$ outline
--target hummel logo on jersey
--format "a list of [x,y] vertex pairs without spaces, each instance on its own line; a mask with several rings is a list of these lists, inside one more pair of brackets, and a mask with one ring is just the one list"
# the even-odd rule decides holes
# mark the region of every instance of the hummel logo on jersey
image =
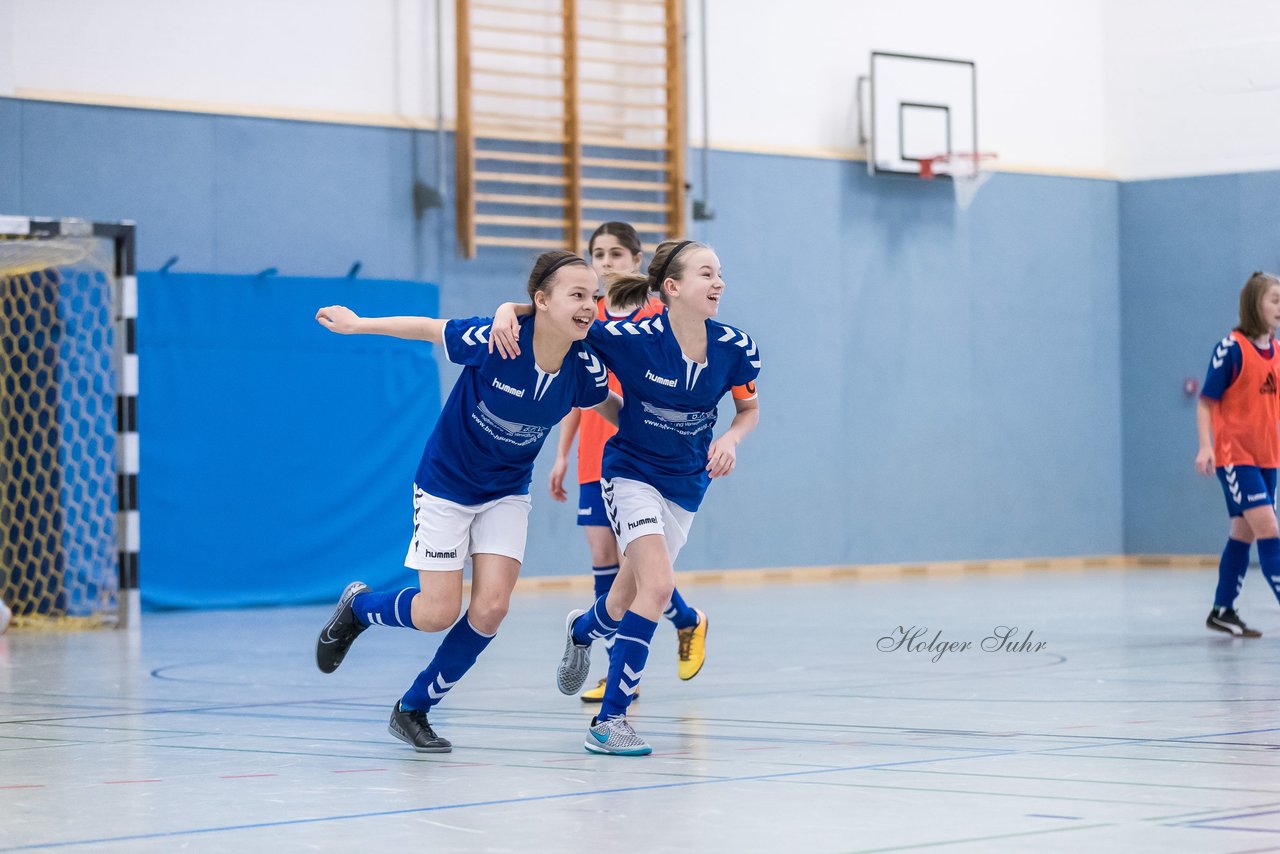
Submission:
[[1259,493],[1261,494],[1248,495],[1245,500],[1252,501],[1261,500],[1267,497],[1266,493]]
[[522,399],[526,391],[522,389],[517,389],[507,385],[495,378],[492,384],[494,388]]
[[673,388],[677,386],[677,380],[661,377],[654,374],[650,371],[646,370],[645,377],[649,380],[668,387]]
[[628,522],[627,525],[628,530],[633,530],[644,525],[654,525],[658,523],[658,519],[655,517],[645,517],[632,522]]
[[1216,348],[1212,362],[1213,368],[1221,368],[1228,353],[1230,347],[1234,345],[1235,341],[1232,337],[1228,336],[1222,340]]
[[1277,395],[1277,385],[1274,373],[1268,373],[1266,379],[1260,389],[1260,393],[1266,395]]

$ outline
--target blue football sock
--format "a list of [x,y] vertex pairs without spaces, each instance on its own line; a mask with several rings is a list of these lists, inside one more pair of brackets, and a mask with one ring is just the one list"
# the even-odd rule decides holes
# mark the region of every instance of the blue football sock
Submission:
[[594,640],[607,638],[617,630],[619,624],[610,617],[605,606],[605,595],[597,598],[592,608],[582,615],[574,622],[572,631],[575,643],[585,645]]
[[593,566],[592,569],[595,596],[598,598],[607,594],[611,588],[614,581],[619,570],[619,564],[615,564],[608,566]]
[[441,700],[472,666],[495,635],[483,635],[471,626],[465,614],[445,636],[428,667],[419,674],[400,702],[400,707],[408,711],[419,709],[428,710]]
[[357,621],[366,627],[372,624],[394,627],[414,628],[411,616],[412,601],[419,591],[418,588],[411,587],[398,590],[375,592],[363,592],[352,599],[352,608]]
[[1214,600],[1215,608],[1233,608],[1242,586],[1249,564],[1251,543],[1229,538],[1223,551],[1219,566],[1219,577]]
[[1280,538],[1265,538],[1256,541],[1259,558],[1263,573],[1276,596],[1280,600]]
[[685,602],[677,589],[673,589],[671,600],[663,616],[670,620],[677,629],[689,628],[697,625],[698,621],[697,612]]
[[598,715],[598,721],[625,715],[630,702],[639,685],[649,652],[649,645],[656,629],[656,623],[629,611],[622,617],[615,637],[601,709]]

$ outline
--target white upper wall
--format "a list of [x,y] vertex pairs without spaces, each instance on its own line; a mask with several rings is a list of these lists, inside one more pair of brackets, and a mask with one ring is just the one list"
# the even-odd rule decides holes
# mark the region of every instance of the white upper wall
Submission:
[[[846,156],[857,152],[856,86],[874,49],[976,61],[980,147],[998,152],[1004,167],[1038,172],[1139,177],[1280,168],[1280,146],[1274,145],[1280,110],[1280,4],[1270,0],[993,0],[920,0],[906,5],[861,0],[708,0],[710,142],[719,147]],[[385,124],[433,125],[436,110],[435,0],[113,0],[0,0],[0,95]],[[699,14],[702,0],[688,0],[690,139],[702,143]],[[445,116],[453,116],[452,1],[444,0]],[[553,0],[519,0],[528,6]]]
[[[998,152],[1003,163],[1037,171],[1105,173],[1101,0],[969,0],[921,0],[902,4],[863,0],[799,0],[786,4],[768,0],[707,0],[711,143],[715,146],[850,150],[857,145],[856,80],[869,71],[872,50],[970,60],[977,64],[979,148]],[[690,138],[701,141],[698,41],[698,0],[690,0]]]
[[13,94],[20,96],[69,95],[114,102],[132,100],[238,112],[348,114],[349,119],[380,121],[397,112],[398,98],[414,113],[425,105],[408,102],[422,87],[416,64],[427,54],[435,36],[421,32],[421,7],[432,8],[431,1],[363,0],[226,0],[214,3],[185,0],[123,0],[103,4],[92,0],[0,0],[14,6]]
[[1103,6],[1106,38],[1108,161],[1116,175],[1129,179],[1280,169],[1280,4],[1270,0],[1110,0]]

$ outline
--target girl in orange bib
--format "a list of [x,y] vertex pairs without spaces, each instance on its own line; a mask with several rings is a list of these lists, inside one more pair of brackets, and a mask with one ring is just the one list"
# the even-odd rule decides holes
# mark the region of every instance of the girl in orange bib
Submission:
[[1233,608],[1249,564],[1251,545],[1256,539],[1261,570],[1280,599],[1280,530],[1275,509],[1277,474],[1280,460],[1280,361],[1275,334],[1280,324],[1280,277],[1258,271],[1251,276],[1240,293],[1239,325],[1215,347],[1197,409],[1199,448],[1195,463],[1197,471],[1206,476],[1216,473],[1223,489],[1230,518],[1230,534],[1221,558],[1214,606],[1205,622],[1208,628],[1240,637],[1260,637],[1262,633],[1247,626]]

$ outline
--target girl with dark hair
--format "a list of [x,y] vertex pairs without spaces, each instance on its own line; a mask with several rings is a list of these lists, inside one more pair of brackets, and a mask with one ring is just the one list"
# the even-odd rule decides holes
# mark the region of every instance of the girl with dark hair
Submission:
[[[578,691],[587,677],[591,641],[615,636],[604,697],[583,744],[589,752],[641,756],[652,751],[627,720],[627,707],[640,682],[654,630],[674,588],[674,564],[711,479],[729,475],[736,467],[736,447],[759,422],[755,383],[761,364],[757,345],[745,332],[714,320],[725,288],[718,257],[708,246],[687,240],[661,243],[649,267],[649,275],[610,277],[606,292],[614,304],[628,304],[655,290],[667,307],[661,315],[634,323],[596,321],[586,340],[618,377],[624,391],[616,435],[605,446],[602,485],[607,513],[622,553],[622,567],[609,593],[596,599],[589,609],[571,611],[566,620],[565,651],[557,673],[558,688],[567,695]],[[496,313],[491,345],[507,356],[519,354],[516,317],[531,307],[506,304]],[[729,429],[713,440],[719,399],[732,391],[737,412]]]
[[[608,593],[618,572],[620,563],[616,538],[605,511],[601,482],[601,464],[605,443],[617,429],[597,412],[574,409],[562,421],[555,462],[550,477],[550,493],[555,500],[563,502],[568,498],[563,482],[568,466],[568,456],[576,437],[578,441],[577,470],[579,485],[578,525],[583,527],[591,554],[595,594],[597,598]],[[613,274],[633,273],[640,269],[642,258],[640,237],[632,226],[623,222],[604,222],[592,233],[588,246],[592,267],[601,279]],[[689,680],[698,674],[704,664],[708,622],[705,614],[687,604],[678,589],[674,589],[670,603],[663,613],[677,630],[677,673],[682,680]],[[636,294],[626,302],[616,303],[603,296],[598,299],[597,319],[602,321],[636,322],[661,313],[664,305],[659,298],[646,292]],[[603,700],[606,680],[602,679],[579,695],[584,703],[598,703]],[[621,395],[621,388],[615,376],[610,373],[610,388]],[[612,647],[611,639],[606,639],[606,647]]]
[[1280,323],[1280,277],[1256,271],[1241,290],[1239,305],[1239,325],[1215,347],[1197,408],[1199,447],[1195,462],[1196,470],[1207,477],[1216,473],[1223,489],[1230,520],[1229,536],[1220,561],[1214,605],[1205,622],[1208,628],[1238,637],[1259,638],[1262,633],[1247,626],[1233,608],[1249,564],[1251,545],[1256,540],[1260,565],[1269,585],[1280,599],[1280,530],[1275,509],[1277,468],[1280,464],[1280,362],[1275,335]]
[[[433,658],[392,710],[388,730],[420,752],[450,752],[451,742],[435,734],[427,714],[465,674],[492,639],[506,614],[523,558],[530,505],[528,493],[535,458],[548,433],[572,407],[617,407],[621,401],[610,399],[605,368],[582,342],[595,319],[596,274],[574,253],[557,251],[541,254],[529,275],[528,290],[534,311],[514,331],[523,354],[510,361],[490,355],[488,343],[492,320],[484,317],[448,320],[422,317],[361,318],[343,305],[320,308],[315,319],[329,330],[342,334],[380,334],[441,344],[446,358],[463,368],[427,442],[414,482],[414,530],[404,565],[418,572],[419,587],[373,593],[361,581],[349,584],[317,640],[316,659],[321,672],[334,672],[359,634],[373,624],[435,632],[451,627]],[[472,589],[468,608],[460,620],[464,561],[472,557]]]

